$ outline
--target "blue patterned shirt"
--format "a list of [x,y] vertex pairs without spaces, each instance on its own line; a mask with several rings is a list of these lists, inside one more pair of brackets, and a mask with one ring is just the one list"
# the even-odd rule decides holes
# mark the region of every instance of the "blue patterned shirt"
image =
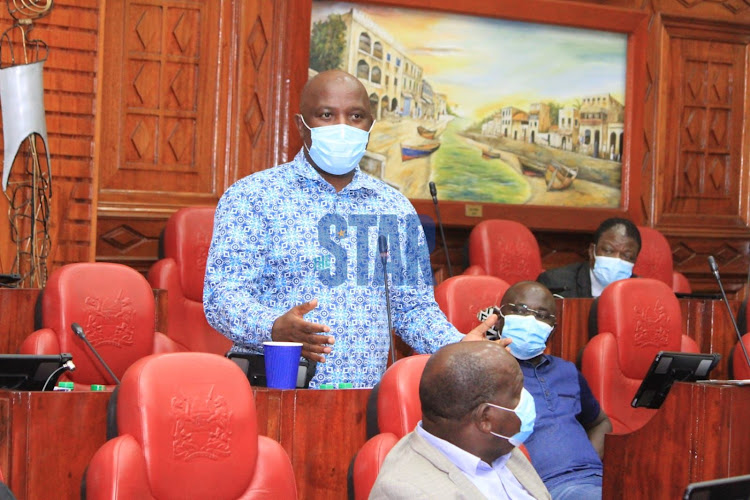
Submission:
[[203,301],[208,322],[234,342],[233,352],[262,353],[262,342],[270,340],[274,321],[294,306],[318,298],[319,306],[305,316],[305,320],[329,326],[336,341],[324,364],[319,362],[310,388],[325,383],[352,383],[354,388],[371,387],[379,381],[386,367],[390,344],[388,332],[382,262],[378,250],[378,235],[385,235],[388,240],[388,267],[394,330],[418,353],[430,353],[463,337],[447,320],[434,301],[431,270],[425,237],[418,218],[410,202],[395,189],[357,170],[350,184],[338,193],[307,161],[301,150],[291,162],[246,177],[233,184],[222,197],[216,210],[213,238],[207,261]]

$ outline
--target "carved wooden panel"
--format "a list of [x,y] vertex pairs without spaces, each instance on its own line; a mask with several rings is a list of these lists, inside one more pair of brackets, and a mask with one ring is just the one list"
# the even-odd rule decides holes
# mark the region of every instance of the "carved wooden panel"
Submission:
[[675,22],[667,20],[664,26],[669,49],[662,66],[672,82],[666,95],[665,115],[659,120],[663,123],[664,153],[658,176],[661,181],[661,189],[656,192],[656,226],[678,225],[718,235],[724,232],[748,234],[747,195],[748,182],[743,172],[742,152],[745,100],[747,35],[708,30],[699,23]]
[[162,205],[173,206],[187,200],[216,200],[223,170],[216,168],[215,154],[225,146],[221,120],[226,99],[227,80],[220,77],[220,61],[227,61],[227,45],[222,43],[227,35],[222,29],[231,14],[230,1],[153,1],[122,0],[108,3],[105,22],[103,62],[104,91],[102,95],[103,130],[99,176],[99,191],[102,213],[132,209],[134,204],[144,211]]
[[290,119],[287,77],[284,22],[287,14],[287,1],[239,0],[164,1],[160,0],[120,0],[108,3],[105,23],[104,54],[105,80],[102,106],[103,112],[97,238],[97,259],[127,263],[143,271],[155,261],[158,235],[169,215],[180,206],[215,204],[229,185],[250,173],[270,167],[288,158],[286,129]]

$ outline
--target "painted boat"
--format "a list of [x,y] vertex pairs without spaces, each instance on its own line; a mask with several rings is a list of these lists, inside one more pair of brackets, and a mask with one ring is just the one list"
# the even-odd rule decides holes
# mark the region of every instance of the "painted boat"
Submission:
[[498,150],[491,148],[486,148],[482,150],[482,157],[488,159],[495,159],[500,158],[501,154],[502,153]]
[[430,155],[440,147],[440,142],[436,141],[420,144],[401,144],[402,161],[406,161]]
[[427,139],[434,139],[436,134],[436,129],[429,129],[420,125],[417,128],[419,135]]
[[527,176],[536,177],[544,177],[547,169],[547,165],[537,161],[529,159],[528,157],[519,156],[519,160],[521,164],[522,169],[522,173]]
[[545,178],[547,185],[547,191],[563,190],[570,187],[577,175],[578,170],[553,161],[549,165],[545,174]]

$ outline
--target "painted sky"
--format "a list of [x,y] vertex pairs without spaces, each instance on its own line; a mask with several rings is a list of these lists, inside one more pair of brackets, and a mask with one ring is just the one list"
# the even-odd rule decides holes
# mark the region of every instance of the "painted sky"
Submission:
[[313,22],[326,18],[330,13],[344,13],[353,7],[364,13],[392,36],[424,70],[423,76],[437,92],[446,93],[453,110],[465,116],[477,119],[506,105],[514,105],[526,110],[531,102],[555,100],[564,104],[571,103],[585,95],[609,93],[624,104],[627,35],[607,32],[448,14],[426,10],[401,9],[339,2],[315,1],[313,5]]

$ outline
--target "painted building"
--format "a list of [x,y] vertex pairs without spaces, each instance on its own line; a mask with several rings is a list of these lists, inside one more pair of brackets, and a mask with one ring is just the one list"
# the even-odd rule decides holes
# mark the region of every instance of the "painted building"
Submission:
[[545,103],[534,103],[530,105],[529,114],[529,119],[528,128],[529,132],[528,141],[535,144],[540,133],[547,134],[551,125],[550,106]]
[[[526,114],[523,110],[512,106],[502,107],[500,121],[500,134],[495,135],[501,135],[504,137],[508,137],[513,138],[513,127],[514,117],[520,113]],[[516,133],[518,129],[517,127]]]
[[613,158],[622,152],[622,139],[624,116],[624,106],[609,94],[601,94],[587,96],[583,98],[580,110],[580,151],[585,154],[600,158]]
[[392,36],[362,12],[356,9],[351,9],[341,17],[347,27],[346,44],[340,69],[357,76],[367,90],[370,100],[371,109],[376,119],[382,119],[390,114],[394,115],[399,114],[402,108],[403,62],[406,58],[404,50]]

